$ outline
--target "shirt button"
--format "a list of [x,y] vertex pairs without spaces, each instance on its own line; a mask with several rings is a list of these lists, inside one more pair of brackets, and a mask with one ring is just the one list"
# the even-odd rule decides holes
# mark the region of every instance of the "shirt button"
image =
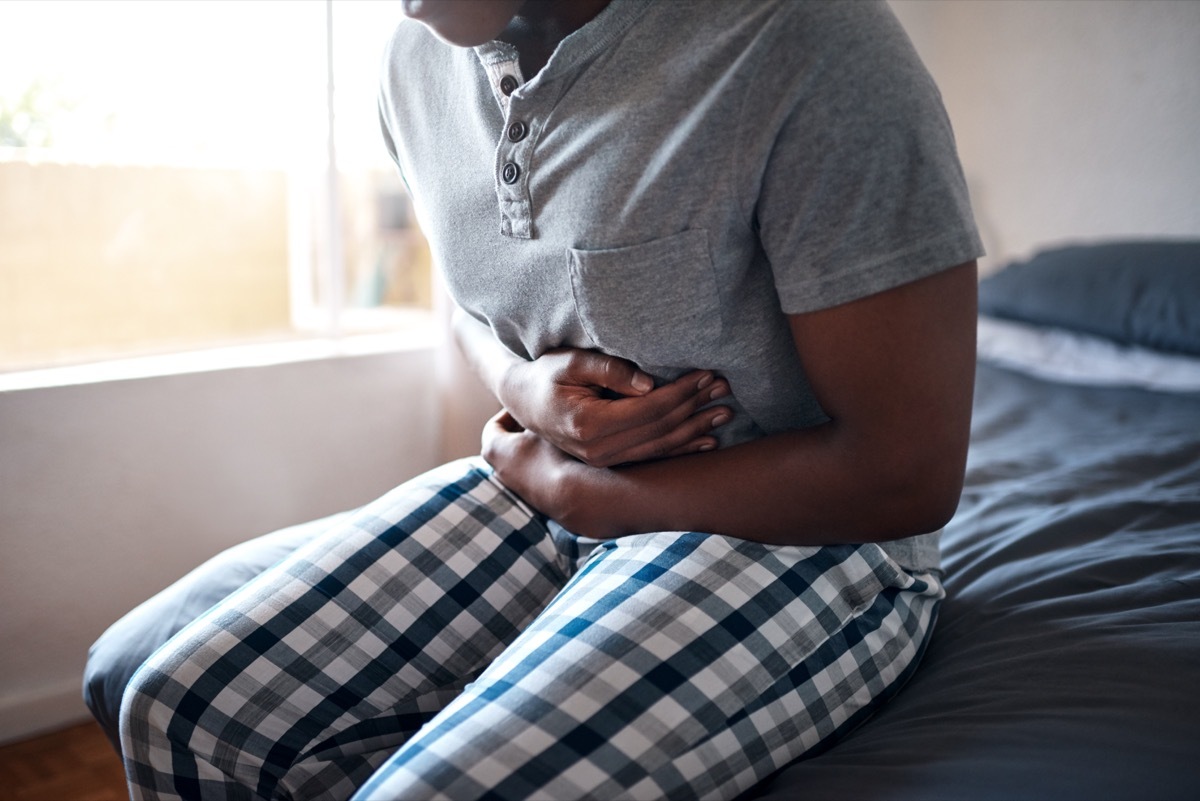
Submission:
[[503,167],[501,173],[502,180],[507,184],[513,184],[517,182],[520,176],[520,169],[516,163],[508,162]]
[[506,97],[512,94],[518,86],[517,80],[511,75],[504,75],[500,82],[500,90]]
[[518,142],[526,137],[528,130],[525,124],[519,121],[511,123],[507,130],[507,137],[512,142]]

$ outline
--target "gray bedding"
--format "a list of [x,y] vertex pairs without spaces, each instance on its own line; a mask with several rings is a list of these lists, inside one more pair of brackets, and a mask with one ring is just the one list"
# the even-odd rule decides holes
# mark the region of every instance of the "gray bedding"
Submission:
[[922,665],[906,688],[880,713],[827,752],[788,767],[756,790],[752,797],[776,799],[1200,799],[1200,493],[1200,395],[1054,384],[982,364],[978,371],[972,446],[963,501],[943,540],[949,596]]

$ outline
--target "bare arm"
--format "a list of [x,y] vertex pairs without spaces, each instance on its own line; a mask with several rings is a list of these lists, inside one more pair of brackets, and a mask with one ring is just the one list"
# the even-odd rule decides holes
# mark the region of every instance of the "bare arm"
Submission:
[[780,544],[823,544],[894,539],[936,529],[951,517],[959,500],[965,463],[973,389],[977,284],[973,261],[885,292],[827,310],[790,317],[794,342],[812,387],[832,421],[819,427],[783,433],[722,450],[614,469],[596,469],[571,459],[501,414],[485,434],[485,455],[502,481],[534,506],[577,533],[603,537],[662,530],[697,530]]

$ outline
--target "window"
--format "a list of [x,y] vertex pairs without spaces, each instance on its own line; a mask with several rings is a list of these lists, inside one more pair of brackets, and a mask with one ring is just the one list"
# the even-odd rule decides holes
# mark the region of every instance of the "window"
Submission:
[[415,225],[402,184],[380,141],[375,98],[382,47],[399,18],[395,3],[298,0],[216,3],[201,0],[48,2],[8,0],[0,4],[0,369],[7,370],[216,345],[394,328],[412,323],[431,302],[428,249]]

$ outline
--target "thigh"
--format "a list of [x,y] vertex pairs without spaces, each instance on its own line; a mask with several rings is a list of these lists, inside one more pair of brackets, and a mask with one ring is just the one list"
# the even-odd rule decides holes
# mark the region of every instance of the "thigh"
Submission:
[[470,687],[396,754],[363,787],[355,798],[599,798],[732,797],[856,720],[895,686],[918,655],[942,589],[903,572],[876,546],[797,548],[769,546],[711,535],[669,533],[624,538],[602,545],[556,600]]
[[149,787],[225,775],[268,796],[277,791],[291,792],[323,771],[332,786],[340,774],[386,755],[499,653],[565,583],[565,574],[542,521],[522,509],[491,477],[487,469],[461,461],[407,483],[286,557],[184,629],[140,668],[123,703],[121,735],[131,781]]

